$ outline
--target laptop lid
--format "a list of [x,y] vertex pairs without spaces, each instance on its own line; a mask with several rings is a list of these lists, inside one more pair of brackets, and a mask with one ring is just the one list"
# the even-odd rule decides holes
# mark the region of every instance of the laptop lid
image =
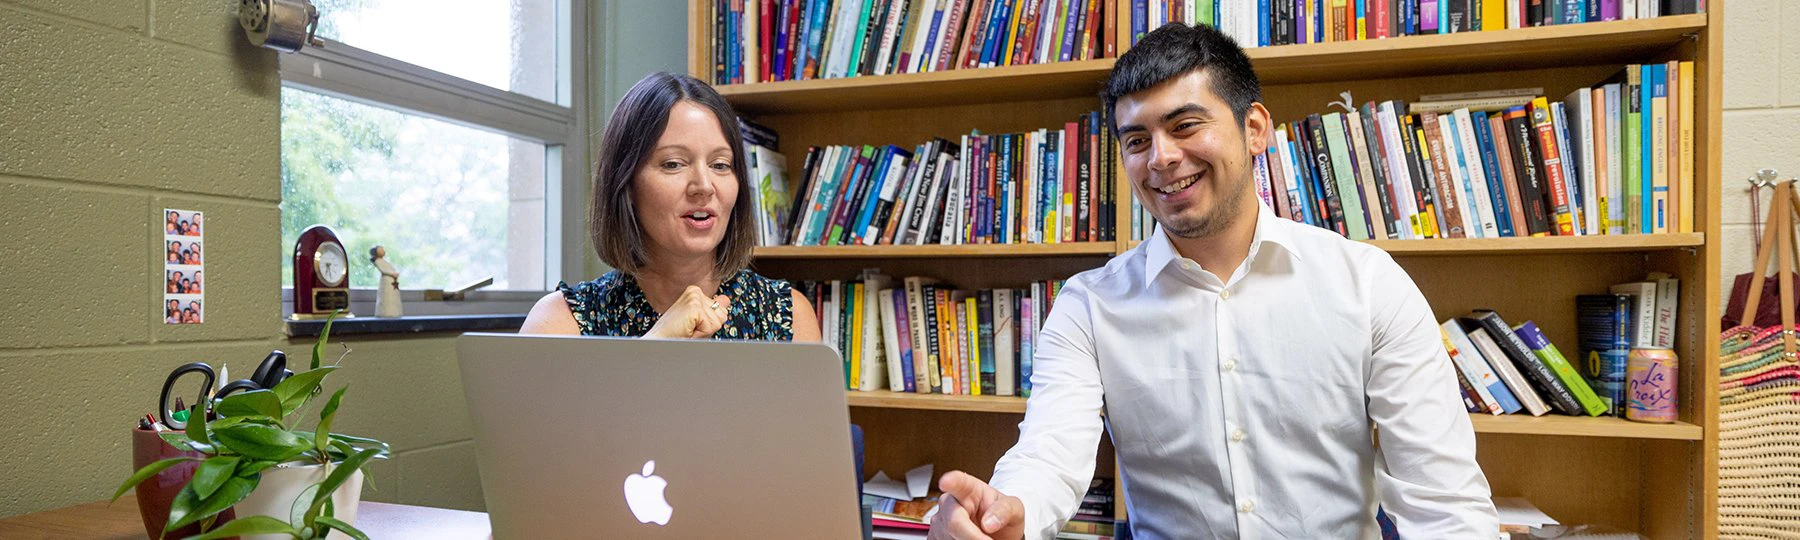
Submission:
[[470,333],[456,340],[464,390],[473,425],[483,490],[496,538],[718,538],[728,537],[857,538],[862,532],[840,358],[824,345],[764,342],[661,340]]

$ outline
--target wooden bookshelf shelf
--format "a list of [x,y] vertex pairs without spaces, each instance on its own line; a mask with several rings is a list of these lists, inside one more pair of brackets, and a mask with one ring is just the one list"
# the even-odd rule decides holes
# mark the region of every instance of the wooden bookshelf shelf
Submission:
[[716,87],[738,112],[752,115],[910,107],[956,104],[972,104],[1097,96],[1101,82],[1114,64],[1112,59],[1094,60],[890,75],[726,85]]
[[1472,415],[1470,415],[1477,433],[1497,434],[1545,435],[1700,441],[1705,431],[1701,426],[1687,423],[1659,424],[1635,422],[1619,418],[1607,417],[1602,418],[1553,415],[1534,417],[1522,414],[1502,415]]
[[[1685,15],[1643,19],[1384,39],[1253,48],[1247,50],[1263,85],[1533,69],[1562,66],[1616,63],[1639,60],[1669,48],[1706,29],[1707,15]],[[756,115],[901,108],[1094,97],[1115,60],[1097,60],[889,75],[716,86],[738,112]]]
[[1677,234],[1553,237],[1403,240],[1374,240],[1366,242],[1395,255],[1471,255],[1494,254],[1648,252],[1698,248],[1705,244],[1704,233],[1677,233]]
[[[1504,434],[1680,440],[1701,440],[1704,429],[1700,426],[1686,423],[1664,424],[1639,423],[1617,418],[1595,418],[1548,415],[1540,417],[1517,414],[1513,415],[1470,415],[1476,432],[1490,434]],[[853,407],[1019,414],[1025,413],[1026,399],[1016,397],[921,394],[885,391],[849,391],[847,395],[849,405]]]
[[[1396,240],[1370,240],[1365,242],[1398,256],[1502,255],[1603,253],[1618,252],[1652,252],[1699,248],[1705,245],[1705,233],[1678,233],[1674,234],[1599,236],[1507,238]],[[1127,246],[1136,247],[1140,241],[1130,241]]]
[[973,412],[1022,414],[1025,410],[1025,399],[1017,397],[925,394],[885,391],[847,391],[848,404],[852,407]]
[[1413,36],[1385,39],[1254,48],[1247,51],[1263,85],[1391,78],[1448,74],[1521,70],[1640,61],[1668,49],[1707,29],[1707,15],[1683,15],[1643,19],[1523,28],[1499,31]]
[[1018,257],[1103,256],[1113,256],[1117,250],[1117,243],[1108,241],[1052,244],[988,244],[966,245],[926,245],[772,246],[755,248],[754,257],[761,259],[832,259],[855,258],[879,259],[894,258],[973,258]]

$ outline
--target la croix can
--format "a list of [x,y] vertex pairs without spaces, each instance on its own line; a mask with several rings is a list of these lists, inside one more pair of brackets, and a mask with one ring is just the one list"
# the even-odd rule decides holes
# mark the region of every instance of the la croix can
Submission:
[[1678,388],[1677,383],[1678,359],[1673,350],[1662,348],[1635,348],[1630,350],[1627,360],[1626,389],[1628,404],[1626,410],[1626,418],[1633,421],[1656,423],[1672,423],[1676,421]]

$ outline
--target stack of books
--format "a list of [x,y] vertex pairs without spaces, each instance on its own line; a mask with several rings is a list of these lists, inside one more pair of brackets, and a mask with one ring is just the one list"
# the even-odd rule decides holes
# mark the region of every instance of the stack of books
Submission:
[[1460,318],[1446,320],[1440,326],[1446,352],[1456,371],[1466,408],[1473,413],[1510,414],[1523,411],[1537,417],[1551,411],[1574,416],[1600,416],[1607,408],[1579,372],[1533,322],[1529,321],[1515,327],[1509,327],[1496,311],[1479,310]]
[[792,199],[788,185],[785,157],[779,153],[779,136],[773,129],[739,118],[739,128],[743,140],[746,169],[750,177],[752,205],[757,209],[753,214],[758,233],[758,245],[779,245],[785,237],[792,214]]
[[858,280],[796,283],[796,288],[814,302],[825,343],[839,352],[844,361],[845,387],[850,390],[971,395],[1030,396],[1031,357],[1044,321],[1063,281],[1036,282],[1023,289],[960,290],[925,277],[907,277],[897,287],[891,277],[867,270]]
[[1169,22],[1212,25],[1221,29],[1244,47],[1348,41],[1417,35],[1496,30],[1540,26],[1635,19],[1704,12],[1705,0],[1269,0],[1250,2],[1226,0],[1136,0],[1132,2],[1131,27],[1134,45],[1146,32]]
[[716,84],[734,84],[910,73],[1109,58],[1116,56],[1117,0],[719,0],[714,2],[711,46]]
[[1004,244],[1111,241],[1115,232],[1116,143],[1097,112],[1089,112],[1057,129],[1040,129],[1032,132],[988,135],[973,132],[954,143],[939,137],[909,150],[896,146],[830,146],[809,148],[800,178],[803,185],[789,215],[766,219],[787,227],[779,239],[780,244],[805,246],[840,245]]
[[1109,540],[1115,536],[1116,527],[1114,520],[1114,483],[1112,478],[1096,477],[1091,481],[1090,486],[1073,516],[1055,536],[1056,540]]

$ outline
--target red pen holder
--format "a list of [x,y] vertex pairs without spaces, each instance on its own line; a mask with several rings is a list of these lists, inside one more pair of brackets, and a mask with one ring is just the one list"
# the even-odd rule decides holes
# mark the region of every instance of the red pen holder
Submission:
[[[170,508],[174,498],[190,481],[199,465],[199,461],[179,463],[162,471],[136,486],[136,498],[142,520],[149,538],[182,538],[202,533],[199,524],[193,524],[167,534],[161,532],[167,524]],[[160,460],[184,456],[205,459],[204,455],[197,452],[179,450],[160,438],[156,431],[144,429],[133,429],[133,471]],[[214,520],[216,524],[223,524],[235,518],[234,509],[227,509]]]

